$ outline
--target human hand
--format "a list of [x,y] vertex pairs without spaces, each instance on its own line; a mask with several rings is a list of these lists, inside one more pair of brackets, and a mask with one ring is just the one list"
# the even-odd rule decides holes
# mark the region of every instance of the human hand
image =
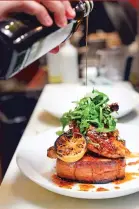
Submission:
[[37,18],[41,23],[42,24],[48,27],[52,25],[53,23],[53,21],[50,16],[48,12],[49,11],[53,12],[54,14],[54,19],[56,24],[60,27],[64,27],[67,23],[67,19],[71,19],[74,18],[75,14],[75,12],[72,8],[69,1],[67,0],[66,1],[62,0],[56,0],[58,1],[50,0],[52,1],[44,0],[31,0],[33,1],[27,0],[10,0],[8,1],[0,1],[0,19],[3,19],[9,15],[9,13],[18,12],[24,12],[33,15],[35,15]]
[[[56,0],[58,1],[50,0],[52,1],[44,0],[31,0],[33,1],[27,0],[11,0],[7,1],[0,1],[0,20],[2,20],[6,18],[10,13],[17,12],[24,12],[28,14],[35,15],[40,22],[42,24],[48,27],[52,25],[53,23],[53,21],[50,16],[48,11],[50,11],[54,13],[54,20],[57,25],[57,26],[62,27],[66,26],[67,22],[67,19],[71,19],[74,18],[75,14],[75,12],[72,8],[70,2],[67,0],[66,1],[62,0]],[[59,47],[57,47],[50,52],[55,53],[56,53],[59,51]]]

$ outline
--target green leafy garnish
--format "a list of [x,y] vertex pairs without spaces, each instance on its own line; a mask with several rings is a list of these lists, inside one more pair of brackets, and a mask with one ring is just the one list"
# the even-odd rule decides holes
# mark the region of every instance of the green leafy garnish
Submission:
[[63,132],[64,131],[60,130],[55,133],[59,136],[63,134]]
[[62,132],[64,132],[66,126],[70,124],[71,122],[75,122],[78,127],[79,127],[80,131],[80,133],[85,134],[86,134],[87,130],[91,124],[92,125],[95,126],[97,132],[111,132],[115,130],[116,128],[116,119],[112,116],[112,112],[108,104],[109,99],[107,95],[103,93],[96,90],[93,90],[91,95],[87,96],[83,98],[79,101],[73,103],[76,103],[76,107],[68,112],[64,113],[61,119],[60,120],[62,127]]

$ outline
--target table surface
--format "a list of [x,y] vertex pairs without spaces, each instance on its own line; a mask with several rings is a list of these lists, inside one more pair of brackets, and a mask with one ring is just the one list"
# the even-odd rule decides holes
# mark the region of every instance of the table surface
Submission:
[[[105,209],[135,209],[139,208],[139,193],[138,193],[124,197],[112,199],[104,200],[88,200],[78,199],[62,196],[48,191],[42,188],[26,178],[26,177],[22,175],[18,168],[16,164],[16,153],[20,147],[21,147],[25,140],[32,136],[48,129],[52,127],[59,127],[59,121],[55,119],[50,115],[44,111],[45,104],[46,100],[46,96],[47,86],[46,86],[43,91],[39,100],[33,113],[30,121],[19,144],[11,162],[5,176],[0,188],[0,208],[3,209],[60,209],[72,209],[70,208],[90,209],[94,208],[101,209],[101,208]],[[136,110],[127,116],[120,120],[121,124],[125,122],[129,124],[139,124],[139,110]]]

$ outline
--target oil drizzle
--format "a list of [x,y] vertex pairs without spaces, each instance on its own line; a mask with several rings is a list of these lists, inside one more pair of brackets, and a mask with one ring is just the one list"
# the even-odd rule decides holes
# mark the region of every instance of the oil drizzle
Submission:
[[85,40],[86,44],[86,79],[85,84],[87,87],[87,69],[88,65],[87,58],[88,52],[87,54],[88,50],[88,43],[87,39],[88,35],[88,26],[89,14],[86,18],[86,36]]
[[118,190],[119,189],[121,188],[117,186],[113,187]]
[[95,188],[95,186],[91,184],[81,184],[79,185],[80,191],[89,191],[91,189]]
[[117,180],[113,182],[113,183],[117,185],[120,184],[125,183],[134,179],[136,179],[137,176],[139,176],[139,173],[132,172],[132,173],[127,172],[125,175],[125,178],[121,180]]
[[52,176],[52,180],[57,186],[68,189],[72,189],[72,188],[74,185],[74,183],[66,180],[64,180],[59,177],[55,174],[53,175]]
[[126,164],[130,166],[139,164],[139,160],[138,160],[134,162],[128,162],[130,163]]
[[110,191],[108,189],[101,187],[100,187],[96,189],[96,192],[106,191]]
[[133,153],[135,152],[131,153],[130,154],[128,157],[127,155],[127,159],[130,158],[139,158],[139,153]]

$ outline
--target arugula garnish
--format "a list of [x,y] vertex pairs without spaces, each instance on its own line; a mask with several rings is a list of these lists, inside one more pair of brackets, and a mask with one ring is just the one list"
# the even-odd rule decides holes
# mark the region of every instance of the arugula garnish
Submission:
[[73,121],[76,123],[80,130],[80,133],[85,134],[90,125],[92,125],[96,127],[96,131],[99,132],[111,132],[115,130],[116,128],[116,119],[112,116],[112,112],[108,104],[109,99],[107,95],[103,93],[96,90],[93,90],[91,95],[87,96],[83,98],[79,101],[73,103],[76,103],[76,107],[68,112],[64,113],[61,119],[60,120],[62,127],[62,132],[64,132],[66,126],[70,124],[69,123]]

